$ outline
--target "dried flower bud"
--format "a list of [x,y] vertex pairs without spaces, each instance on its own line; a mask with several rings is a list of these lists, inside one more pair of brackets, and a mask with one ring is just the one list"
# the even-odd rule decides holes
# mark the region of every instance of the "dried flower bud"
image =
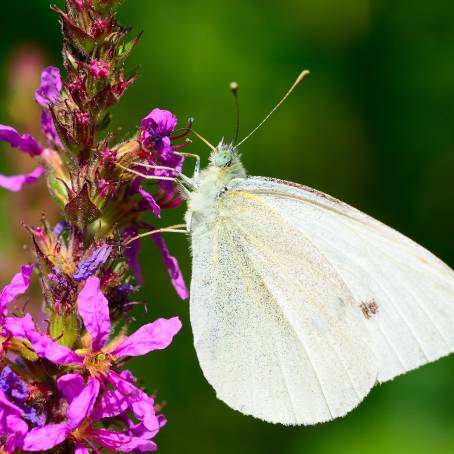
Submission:
[[79,75],[73,78],[68,82],[66,86],[70,94],[76,103],[80,104],[86,101],[88,97],[86,86],[86,77],[83,75]]
[[112,25],[110,17],[104,19],[100,17],[96,18],[92,25],[91,30],[91,35],[96,39],[103,35],[107,33],[111,30],[111,25]]
[[73,111],[73,136],[79,144],[86,146],[90,146],[94,140],[94,126],[91,120],[90,112],[78,111]]
[[92,60],[89,67],[90,74],[94,77],[98,79],[106,79],[109,75],[110,71],[108,63],[102,60]]

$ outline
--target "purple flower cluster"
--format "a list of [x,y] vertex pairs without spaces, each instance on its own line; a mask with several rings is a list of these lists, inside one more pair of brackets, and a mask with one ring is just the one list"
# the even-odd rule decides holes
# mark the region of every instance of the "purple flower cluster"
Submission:
[[[42,133],[47,139],[50,145],[57,146],[61,146],[61,143],[56,132],[49,110],[49,106],[57,100],[62,87],[62,82],[58,68],[48,67],[42,73],[41,85],[36,92],[35,99],[42,108],[41,127]],[[29,134],[21,134],[15,129],[10,126],[0,125],[0,141],[7,142],[12,147],[30,155],[32,157],[38,158],[51,153],[33,137]],[[44,174],[44,167],[41,165],[30,173],[21,175],[9,176],[0,175],[0,186],[14,192],[20,191],[24,185],[36,182]]]
[[[8,308],[15,298],[26,292],[29,285],[32,267],[26,265],[1,292],[0,305],[2,311],[1,344],[5,366],[0,374],[0,432],[6,439],[4,448],[9,452],[19,449],[26,451],[46,451],[65,442],[74,444],[77,452],[86,452],[97,447],[124,452],[147,452],[155,450],[156,446],[152,439],[165,423],[165,418],[156,411],[154,399],[137,386],[135,377],[128,371],[119,369],[128,358],[147,354],[152,351],[166,348],[181,328],[178,318],[160,319],[145,325],[129,336],[112,334],[108,302],[101,290],[99,277],[88,278],[77,298],[77,311],[86,328],[86,335],[81,349],[74,350],[60,344],[36,326],[31,315],[27,313],[21,317],[8,316]],[[30,381],[29,366],[40,367],[39,358],[59,366],[55,390],[47,389],[48,408],[43,408],[33,389],[39,387],[39,383]],[[10,356],[9,352],[16,352],[22,349],[28,349],[27,358],[19,361],[16,355]],[[105,429],[107,419],[107,425],[115,426],[115,430]],[[44,381],[40,387],[47,387]]]
[[[117,23],[114,9],[119,0],[67,0],[64,11],[53,7],[59,15],[65,40],[64,53],[65,81],[56,67],[45,68],[35,98],[41,109],[41,138],[36,138],[0,124],[0,140],[39,161],[33,172],[12,176],[0,175],[0,186],[15,192],[43,177],[62,214],[62,220],[51,226],[43,214],[40,226],[26,226],[33,243],[34,258],[17,273],[3,289],[0,298],[0,453],[29,452],[61,452],[76,453],[127,452],[142,453],[156,450],[155,436],[167,422],[159,407],[127,367],[129,359],[167,348],[182,327],[178,318],[159,318],[127,335],[132,320],[131,309],[137,304],[130,295],[146,283],[139,264],[142,231],[154,228],[145,217],[162,218],[165,209],[180,205],[182,198],[175,180],[182,170],[184,154],[178,150],[187,143],[175,142],[185,137],[189,130],[176,134],[177,118],[169,111],[155,108],[141,121],[137,132],[123,143],[114,143],[115,134],[106,133],[110,116],[107,109],[116,103],[136,76],[125,77],[124,60],[139,40],[127,41],[128,30]],[[188,291],[177,260],[170,252],[161,235],[155,234],[151,239],[160,252],[171,282],[180,298],[187,299]],[[36,298],[28,287],[35,272],[41,291],[42,308],[30,302]]]

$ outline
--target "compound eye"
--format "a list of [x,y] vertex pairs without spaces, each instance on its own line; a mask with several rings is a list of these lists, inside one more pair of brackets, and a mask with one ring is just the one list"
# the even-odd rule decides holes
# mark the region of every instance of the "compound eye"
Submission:
[[215,158],[215,165],[217,165],[219,167],[229,167],[232,163],[232,157],[230,153],[221,153],[223,154],[218,154]]

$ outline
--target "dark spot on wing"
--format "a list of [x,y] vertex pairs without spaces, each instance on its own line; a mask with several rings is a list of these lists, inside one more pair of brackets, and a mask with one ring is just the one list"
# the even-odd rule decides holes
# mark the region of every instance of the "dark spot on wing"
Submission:
[[360,307],[366,319],[369,319],[378,312],[379,308],[378,304],[373,299],[365,302],[361,302]]

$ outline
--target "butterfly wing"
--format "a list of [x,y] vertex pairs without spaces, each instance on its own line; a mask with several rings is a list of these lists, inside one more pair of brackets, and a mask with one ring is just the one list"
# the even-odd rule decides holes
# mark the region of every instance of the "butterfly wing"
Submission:
[[365,320],[351,293],[334,268],[298,228],[288,223],[285,217],[262,201],[262,197],[243,191],[228,191],[218,201],[218,215],[213,223],[195,225],[192,234],[193,266],[190,311],[195,347],[201,367],[207,379],[215,389],[219,398],[235,409],[267,421],[288,424],[313,424],[344,415],[361,401],[376,381],[377,366]]
[[310,188],[282,181],[257,177],[242,181],[235,189],[240,192],[245,192],[261,199],[272,211],[280,214],[296,229],[310,240],[341,277],[346,284],[363,313],[372,337],[372,347],[379,360],[378,381],[383,382],[453,352],[454,348],[454,272],[435,256],[411,240],[387,226],[340,201]]

